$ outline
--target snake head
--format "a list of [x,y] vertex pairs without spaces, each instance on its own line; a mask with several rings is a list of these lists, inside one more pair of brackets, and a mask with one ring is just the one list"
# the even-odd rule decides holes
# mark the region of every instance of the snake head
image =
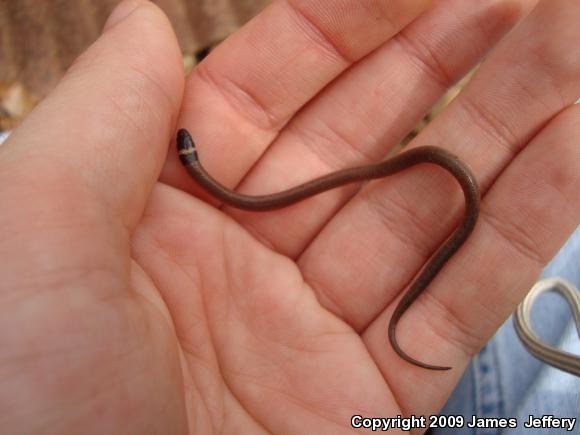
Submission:
[[179,129],[177,133],[176,143],[177,143],[178,154],[182,163],[187,164],[198,160],[197,153],[194,142],[189,132],[185,129]]

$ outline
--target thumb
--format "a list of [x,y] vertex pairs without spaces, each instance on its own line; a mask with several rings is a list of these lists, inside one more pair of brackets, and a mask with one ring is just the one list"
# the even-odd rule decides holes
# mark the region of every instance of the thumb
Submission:
[[[16,129],[0,150],[0,185],[8,189],[26,188],[27,192],[42,191],[44,196],[55,191],[62,193],[65,187],[75,185],[87,200],[96,199],[114,216],[121,219],[123,226],[131,231],[139,220],[147,199],[161,169],[180,105],[184,84],[184,75],[180,50],[170,24],[161,10],[150,2],[129,0],[121,3],[111,15],[100,38],[78,58],[57,87],[28,117],[20,127]],[[15,192],[15,198],[23,198]]]

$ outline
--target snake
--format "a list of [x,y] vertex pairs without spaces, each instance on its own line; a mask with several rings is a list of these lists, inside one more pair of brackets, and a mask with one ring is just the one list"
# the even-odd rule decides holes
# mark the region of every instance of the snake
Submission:
[[572,311],[576,326],[577,332],[580,338],[580,292],[576,289],[574,285],[561,278],[546,278],[537,282],[531,289],[523,301],[517,308],[514,314],[513,319],[514,327],[520,340],[528,352],[541,361],[556,368],[576,376],[580,377],[580,356],[564,351],[542,342],[533,331],[530,325],[530,317],[533,304],[540,295],[547,292],[553,292],[557,293],[567,301]]
[[185,129],[178,129],[176,142],[179,159],[193,180],[208,193],[221,202],[239,209],[254,211],[263,211],[274,210],[286,207],[313,196],[349,183],[366,181],[390,176],[420,164],[432,164],[444,169],[454,177],[463,191],[465,205],[462,220],[454,231],[430,258],[398,302],[389,321],[388,330],[389,341],[396,354],[406,362],[425,369],[444,371],[452,367],[425,363],[409,355],[399,346],[396,336],[397,325],[402,316],[419,296],[429,285],[450,258],[455,254],[468,238],[476,224],[480,208],[480,192],[475,176],[467,165],[456,156],[443,148],[435,146],[419,146],[406,150],[378,163],[339,170],[276,193],[261,195],[248,195],[236,192],[222,185],[207,172],[200,162],[195,144],[190,133]]

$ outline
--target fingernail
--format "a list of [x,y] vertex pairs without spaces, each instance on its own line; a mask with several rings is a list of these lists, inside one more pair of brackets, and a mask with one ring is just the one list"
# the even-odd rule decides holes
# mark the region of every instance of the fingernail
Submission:
[[124,0],[117,5],[111,13],[107,20],[103,29],[103,33],[110,28],[114,26],[123,20],[127,17],[144,2],[141,0]]

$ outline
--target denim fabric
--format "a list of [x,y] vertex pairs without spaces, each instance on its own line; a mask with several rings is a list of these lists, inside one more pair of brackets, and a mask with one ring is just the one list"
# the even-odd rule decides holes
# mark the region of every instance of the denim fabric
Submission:
[[0,132],[0,145],[6,140],[9,134],[9,131],[3,131],[5,132]]
[[[461,380],[441,412],[442,415],[462,415],[470,422],[473,416],[517,418],[518,428],[465,428],[459,429],[444,428],[432,429],[433,434],[461,433],[470,434],[503,434],[507,435],[540,433],[545,434],[580,433],[580,378],[553,368],[532,357],[521,344],[516,334],[511,316],[468,366]],[[570,309],[564,299],[557,294],[549,293],[538,298],[532,309],[532,326],[537,335],[543,340],[569,352],[580,354],[580,342]],[[580,226],[542,273],[542,277],[562,277],[580,289]],[[523,424],[528,421],[530,415],[537,417],[552,415],[556,417],[574,417],[578,420],[570,433],[561,428],[526,429]]]

